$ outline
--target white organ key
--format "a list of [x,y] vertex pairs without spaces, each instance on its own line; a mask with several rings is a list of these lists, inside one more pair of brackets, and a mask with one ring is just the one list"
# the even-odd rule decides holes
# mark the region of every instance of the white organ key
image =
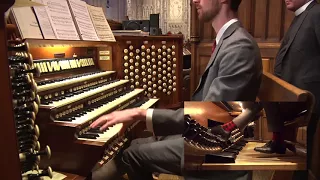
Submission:
[[120,81],[103,86],[86,92],[79,94],[73,96],[59,101],[55,101],[51,103],[48,105],[40,105],[44,107],[52,106],[58,108],[72,103],[80,100],[87,97],[103,92],[121,85],[126,83],[129,81],[127,80],[120,80]]
[[139,94],[145,90],[142,89],[136,89],[112,101],[107,103],[100,107],[90,112],[88,112],[84,115],[76,118],[77,119],[71,122],[72,123],[77,124],[81,124],[93,119],[94,119],[102,115],[106,112],[107,112],[121,104],[125,102],[129,99],[136,97]]
[[105,71],[107,72],[103,72],[94,74],[81,77],[72,79],[69,79],[61,81],[48,84],[39,86],[37,87],[37,91],[40,92],[47,91],[45,90],[50,90],[56,88],[63,86],[61,85],[65,86],[89,80],[101,77],[115,73],[115,71]]

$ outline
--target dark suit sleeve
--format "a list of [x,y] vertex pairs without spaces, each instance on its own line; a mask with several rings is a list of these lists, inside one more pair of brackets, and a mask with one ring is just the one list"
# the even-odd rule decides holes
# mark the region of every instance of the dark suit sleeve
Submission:
[[[313,20],[313,22],[315,26],[315,32],[317,39],[319,47],[320,45],[320,12],[316,12],[316,13],[313,17],[314,22]],[[319,7],[318,9],[320,9]],[[319,50],[320,52],[320,49]]]
[[184,130],[184,110],[182,107],[181,109],[175,110],[155,109],[154,109],[152,117],[153,126],[154,134],[157,136],[164,136],[182,134]]
[[[239,99],[245,97],[246,91],[250,87],[252,87],[253,80],[257,81],[259,74],[261,75],[262,69],[261,64],[256,63],[262,60],[261,59],[260,54],[256,51],[260,51],[254,45],[250,39],[241,39],[231,43],[224,47],[224,53],[219,61],[219,66],[218,77],[213,80],[208,93],[205,98],[205,100],[209,100],[213,98],[210,97],[217,97],[222,98],[219,100],[250,100],[248,99]],[[254,101],[256,99],[249,99],[252,100]]]

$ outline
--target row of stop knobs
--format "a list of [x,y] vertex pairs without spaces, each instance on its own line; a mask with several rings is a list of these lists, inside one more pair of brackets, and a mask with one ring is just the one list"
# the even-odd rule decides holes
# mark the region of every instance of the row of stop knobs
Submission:
[[40,135],[40,131],[38,126],[35,123],[36,116],[39,110],[40,100],[37,94],[37,84],[35,83],[34,76],[39,76],[40,74],[39,69],[34,67],[32,63],[31,56],[27,53],[16,53],[8,58],[9,61],[10,75],[12,89],[14,116],[15,121],[19,152],[19,157],[21,165],[21,171],[23,179],[38,179],[43,176],[47,176],[52,177],[52,170],[50,166],[45,170],[41,172],[37,171],[34,173],[29,173],[35,170],[39,170],[40,156],[45,156],[50,159],[51,155],[51,151],[49,146],[45,146],[44,150],[40,151],[40,144],[38,140]]

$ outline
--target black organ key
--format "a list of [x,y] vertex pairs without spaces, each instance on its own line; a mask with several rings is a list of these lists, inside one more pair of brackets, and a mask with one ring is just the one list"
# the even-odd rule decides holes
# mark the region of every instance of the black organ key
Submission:
[[78,138],[82,138],[91,139],[97,139],[98,136],[97,135],[87,134],[81,134],[83,135],[79,135]]

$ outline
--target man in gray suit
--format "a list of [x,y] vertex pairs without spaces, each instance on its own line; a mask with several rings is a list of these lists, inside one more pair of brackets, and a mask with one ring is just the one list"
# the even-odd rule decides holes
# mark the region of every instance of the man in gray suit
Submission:
[[[214,29],[217,34],[214,44],[213,53],[205,71],[201,79],[198,87],[193,96],[193,101],[234,101],[238,100],[249,101],[255,101],[260,86],[262,73],[262,62],[259,49],[256,42],[252,37],[241,25],[237,18],[236,12],[242,0],[193,0],[197,8],[200,20],[211,22]],[[123,161],[130,169],[128,174],[131,180],[147,180],[152,179],[151,172],[156,172],[177,174],[181,174],[181,167],[183,167],[183,139],[181,135],[184,129],[183,108],[176,111],[155,109],[142,110],[137,108],[112,113],[101,117],[90,126],[94,128],[102,125],[101,130],[118,123],[130,124],[139,120],[146,121],[146,125],[148,130],[153,132],[157,136],[167,136],[160,139],[150,138],[142,143],[139,139],[131,145],[123,154]],[[247,172],[234,173],[235,177],[229,176],[228,179],[236,179],[240,176],[245,177]],[[213,179],[212,174],[210,174],[210,179]]]

